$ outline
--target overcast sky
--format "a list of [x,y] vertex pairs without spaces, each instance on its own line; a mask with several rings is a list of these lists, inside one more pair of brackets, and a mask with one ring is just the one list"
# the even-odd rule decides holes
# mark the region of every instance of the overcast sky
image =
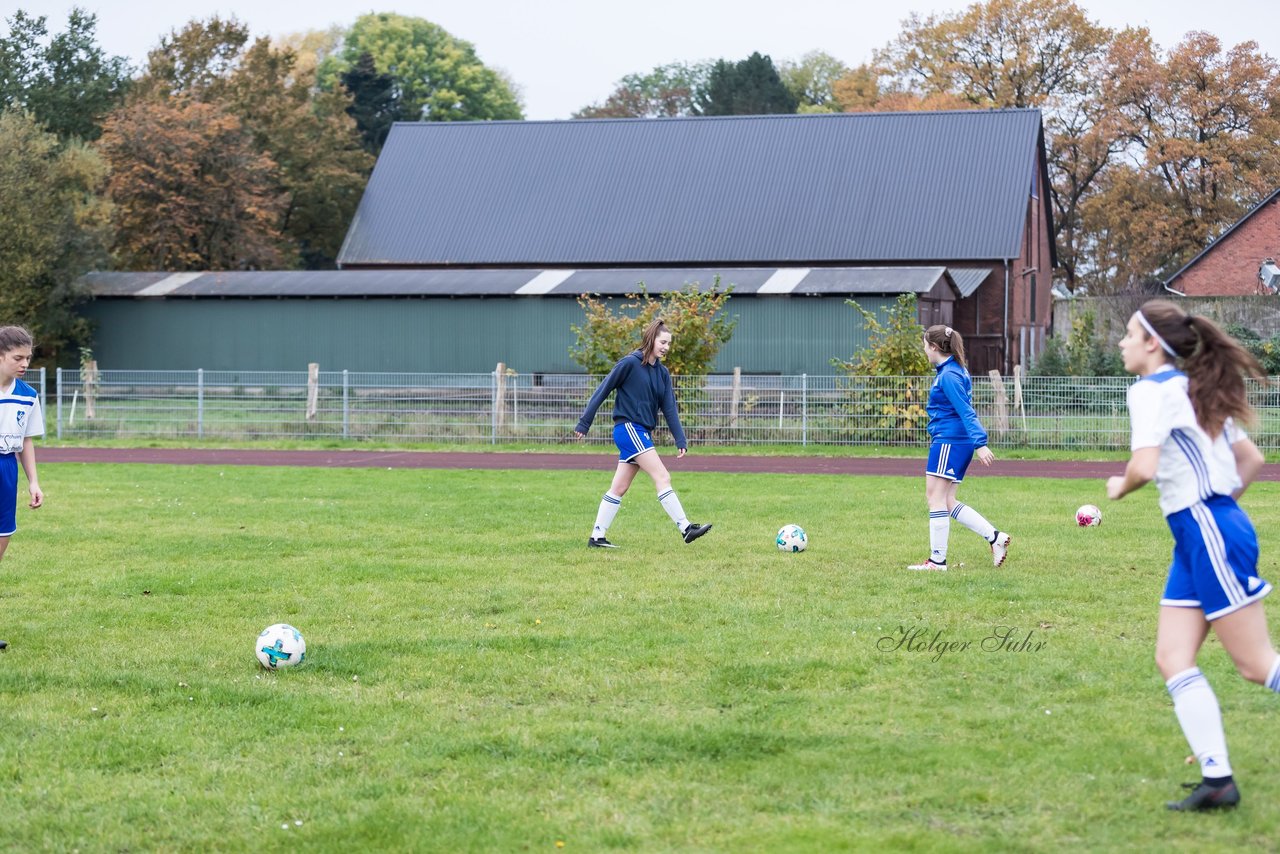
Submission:
[[[110,54],[127,56],[137,67],[161,36],[195,18],[234,16],[248,25],[253,36],[273,36],[334,25],[348,26],[361,14],[375,10],[424,17],[474,45],[483,63],[506,71],[519,86],[528,119],[562,119],[586,105],[603,101],[621,76],[672,62],[726,58],[737,61],[757,50],[778,62],[798,59],[806,52],[820,49],[853,67],[869,59],[872,51],[896,37],[908,12],[948,14],[972,4],[961,0],[783,0],[630,0],[456,0],[449,2],[395,0],[368,6],[330,0],[167,0],[6,0],[3,8],[47,16],[51,31],[61,31],[74,4],[97,14],[99,41]],[[1255,39],[1269,55],[1280,58],[1280,18],[1275,0],[1076,0],[1094,20],[1109,27],[1147,26],[1158,44],[1168,49],[1192,29],[1212,32],[1227,46]]]

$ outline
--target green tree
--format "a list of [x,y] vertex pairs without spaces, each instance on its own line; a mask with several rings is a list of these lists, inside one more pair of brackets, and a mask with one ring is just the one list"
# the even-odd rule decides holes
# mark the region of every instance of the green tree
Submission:
[[665,293],[655,299],[641,287],[641,293],[629,295],[615,310],[606,301],[585,294],[578,299],[585,313],[584,324],[570,327],[576,336],[576,344],[570,350],[571,357],[590,374],[607,374],[619,359],[639,347],[642,331],[654,318],[661,317],[673,336],[672,346],[664,362],[674,377],[706,375],[710,372],[720,349],[731,337],[737,322],[724,312],[732,287],[721,290],[718,275],[709,289],[703,291],[696,282],[681,291]]
[[693,115],[699,98],[705,90],[712,67],[711,63],[674,63],[657,67],[648,73],[627,75],[618,82],[614,91],[603,104],[588,106],[573,114],[573,118],[606,118],[629,117],[643,118],[672,117]]
[[754,52],[746,59],[735,63],[724,60],[717,61],[711,68],[706,88],[697,98],[697,114],[708,116],[794,114],[799,102],[783,83],[770,57]]
[[930,374],[932,370],[924,353],[922,341],[925,330],[918,320],[917,298],[912,294],[903,294],[898,297],[885,313],[883,321],[873,312],[866,309],[853,300],[845,301],[862,316],[868,336],[868,345],[847,360],[832,358],[832,365],[849,375],[870,376],[924,376]]
[[868,345],[848,359],[833,358],[831,364],[847,376],[846,385],[852,401],[847,408],[860,438],[891,442],[918,441],[917,433],[927,425],[927,400],[933,371],[923,351],[924,330],[918,319],[917,300],[915,294],[903,294],[886,310],[882,319],[853,300],[845,301],[860,314],[868,337]]
[[395,80],[391,75],[379,73],[370,54],[362,53],[356,63],[340,76],[341,84],[351,94],[352,102],[346,111],[356,123],[366,150],[375,155],[379,153],[396,118],[397,100]]
[[75,6],[69,14],[66,31],[49,38],[45,17],[33,18],[20,10],[7,20],[9,33],[0,39],[0,110],[15,109],[30,112],[40,124],[64,141],[72,138],[90,141],[100,136],[103,119],[123,98],[130,81],[130,69],[124,57],[108,57],[96,41],[96,17]]
[[328,86],[335,87],[343,74],[358,64],[362,55],[367,53],[373,58],[376,70],[394,77],[397,98],[396,119],[403,121],[438,121],[523,119],[522,109],[512,86],[502,73],[486,66],[479,60],[471,43],[455,37],[438,25],[422,18],[384,13],[361,15],[347,34],[341,52],[322,63],[321,80]]
[[835,82],[848,76],[852,73],[841,61],[821,51],[808,52],[797,62],[783,62],[778,70],[782,82],[798,103],[798,113],[841,112],[843,108],[836,94]]
[[192,20],[182,28],[163,37],[158,47],[149,52],[147,66],[136,84],[135,95],[142,98],[163,99],[181,96],[208,103],[215,103],[222,99],[229,81],[250,38],[248,27],[234,18],[223,19],[215,15],[206,20]]
[[9,110],[0,112],[0,163],[0,315],[6,322],[23,324],[33,331],[44,358],[55,363],[66,354],[74,354],[89,338],[89,325],[75,314],[75,305],[89,296],[77,282],[83,274],[105,260],[108,235],[108,209],[99,192],[108,168],[95,151],[77,142],[63,144],[28,114]]

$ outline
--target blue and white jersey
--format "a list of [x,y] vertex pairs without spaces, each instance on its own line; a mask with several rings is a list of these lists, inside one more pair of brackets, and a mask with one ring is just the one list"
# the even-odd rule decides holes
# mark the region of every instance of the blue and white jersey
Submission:
[[1210,438],[1199,425],[1188,394],[1188,379],[1184,373],[1169,367],[1137,380],[1127,391],[1127,402],[1132,425],[1131,450],[1155,447],[1160,449],[1155,481],[1160,494],[1160,507],[1165,516],[1187,509],[1215,495],[1229,496],[1242,485],[1231,445],[1246,438],[1246,434],[1229,418],[1218,438]]
[[36,390],[21,380],[16,378],[9,388],[0,390],[0,454],[16,453],[22,450],[25,438],[41,436],[45,430],[40,404]]

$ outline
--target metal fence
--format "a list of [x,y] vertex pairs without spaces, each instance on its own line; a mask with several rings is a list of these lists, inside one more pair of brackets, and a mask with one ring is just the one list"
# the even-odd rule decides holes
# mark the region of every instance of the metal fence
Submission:
[[[197,438],[235,440],[266,438],[331,438],[409,442],[566,442],[600,377],[580,375],[377,373],[346,372],[100,371],[86,376],[80,371],[57,368],[56,375],[36,374],[46,409],[47,434],[65,438]],[[843,376],[714,375],[678,379],[681,421],[692,444],[921,445],[927,443],[925,406],[932,377],[849,377]],[[974,403],[980,418],[998,447],[1082,450],[1129,448],[1129,428],[1125,397],[1130,378],[995,377],[974,376]],[[1262,421],[1252,433],[1261,448],[1280,449],[1280,392],[1258,384],[1251,391]],[[611,401],[600,410],[588,441],[608,443]],[[664,428],[659,441],[671,442]]]

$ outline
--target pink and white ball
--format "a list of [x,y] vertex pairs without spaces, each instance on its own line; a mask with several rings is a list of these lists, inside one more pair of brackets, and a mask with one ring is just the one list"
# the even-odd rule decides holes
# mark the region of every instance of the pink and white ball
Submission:
[[1076,512],[1076,522],[1079,527],[1096,527],[1100,525],[1102,520],[1102,515],[1100,510],[1096,505],[1086,504],[1078,508]]

